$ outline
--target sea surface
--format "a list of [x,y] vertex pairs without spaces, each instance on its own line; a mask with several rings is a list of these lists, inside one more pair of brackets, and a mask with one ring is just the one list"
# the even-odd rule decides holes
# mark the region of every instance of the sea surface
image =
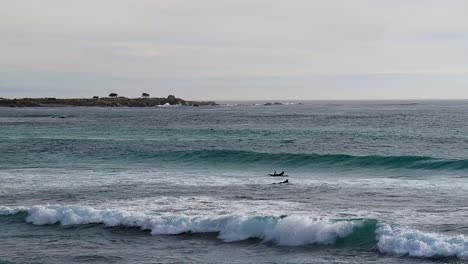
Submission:
[[[53,108],[0,108],[0,263],[317,263],[466,263],[468,259],[468,101],[305,101],[266,106],[257,102],[229,103],[210,107],[108,108],[57,107]],[[285,171],[286,177],[270,177],[275,172]],[[289,183],[277,184],[287,179]]]

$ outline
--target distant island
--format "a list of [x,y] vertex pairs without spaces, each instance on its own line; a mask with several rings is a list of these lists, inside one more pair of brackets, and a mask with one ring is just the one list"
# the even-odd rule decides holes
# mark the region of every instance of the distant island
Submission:
[[189,101],[178,98],[173,95],[166,97],[156,98],[158,97],[150,97],[148,93],[143,93],[140,98],[129,98],[120,96],[116,93],[112,93],[107,97],[102,97],[94,96],[91,98],[79,98],[63,99],[50,97],[48,98],[26,98],[16,99],[0,98],[0,107],[56,107],[75,106],[98,107],[148,107],[171,106],[175,106],[179,105],[184,106],[203,106],[218,105],[213,101]]

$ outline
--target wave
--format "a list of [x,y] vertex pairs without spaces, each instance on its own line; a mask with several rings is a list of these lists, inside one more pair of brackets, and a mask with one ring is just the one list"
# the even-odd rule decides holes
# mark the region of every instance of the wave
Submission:
[[[342,154],[304,154],[282,153],[270,153],[243,151],[225,150],[199,150],[197,151],[185,151],[164,153],[163,159],[170,161],[196,163],[205,162],[218,164],[255,165],[260,165],[271,166],[273,164],[278,167],[307,168],[327,167],[340,168],[371,168],[394,169],[410,169],[433,170],[468,170],[468,160],[458,159],[440,159],[431,157],[417,156],[380,156],[376,155],[364,156],[357,156]],[[163,154],[155,154],[158,156]]]
[[14,207],[0,206],[0,215],[14,215],[23,212],[27,212],[28,210],[28,208],[26,207]]
[[401,228],[394,228],[388,225],[383,225],[375,231],[378,238],[378,248],[381,253],[387,253],[404,256],[405,255],[415,257],[456,257],[467,260],[468,258],[468,238],[462,235],[454,236],[446,236],[434,233],[425,233],[420,231]]
[[[60,206],[54,207],[34,206],[28,210],[27,222],[36,225],[58,224],[63,225],[102,224],[106,226],[114,226],[137,227],[143,230],[149,230],[152,235],[172,235],[186,233],[218,233],[218,238],[226,242],[232,242],[250,239],[260,239],[266,242],[272,242],[279,245],[292,246],[297,246],[311,244],[333,244],[337,242],[346,243],[346,238],[356,232],[366,230],[368,225],[375,225],[373,220],[359,220],[343,221],[321,220],[308,217],[294,216],[285,217],[232,215],[224,216],[205,216],[191,217],[182,215],[174,216],[152,216],[143,213],[111,210],[99,210],[87,207]],[[349,238],[355,239],[355,235]]]
[[9,208],[0,206],[0,215],[9,215],[27,212],[26,222],[37,225],[59,224],[65,226],[74,225],[101,224],[108,227],[122,226],[139,228],[143,230],[149,230],[152,235],[173,235],[187,233],[216,233],[218,238],[225,242],[232,242],[255,239],[283,246],[329,245],[351,247],[366,247],[370,249],[376,248],[379,252],[393,255],[419,257],[456,257],[460,259],[468,259],[468,238],[462,235],[454,236],[447,236],[396,227],[370,219],[358,219],[340,220],[322,219],[304,215],[290,216],[254,216],[238,215],[216,216],[189,216],[183,215],[163,216],[149,215],[145,213],[106,209],[100,210],[89,207],[71,206],[35,206],[27,209],[23,208]]
[[[262,167],[269,170],[273,167],[283,169],[318,169],[322,168],[329,169],[400,169],[423,170],[468,171],[468,159],[452,159],[423,156],[393,156],[371,155],[364,156],[345,154],[294,153],[261,152],[225,149],[193,150],[176,150],[181,146],[164,146],[164,150],[159,149],[143,140],[135,141],[135,139],[114,139],[104,140],[99,138],[91,139],[64,139],[42,138],[38,144],[35,140],[20,140],[9,147],[4,159],[0,160],[0,164],[5,168],[32,167],[67,167],[75,165],[77,160],[81,161],[79,166],[84,167],[97,165],[115,167],[133,165],[152,166],[178,166],[183,165],[197,167],[206,165],[237,168],[250,166],[255,167]],[[295,144],[294,139],[283,139],[280,144]],[[58,157],[62,158],[64,162],[51,162]],[[109,141],[122,140],[117,146]]]

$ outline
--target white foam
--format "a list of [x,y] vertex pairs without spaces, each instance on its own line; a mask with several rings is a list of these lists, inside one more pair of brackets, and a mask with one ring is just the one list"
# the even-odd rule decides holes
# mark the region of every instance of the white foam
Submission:
[[73,225],[99,223],[108,226],[119,226],[138,227],[144,230],[151,230],[151,234],[155,235],[168,234],[217,232],[220,239],[227,242],[239,241],[251,238],[256,238],[282,245],[292,246],[312,244],[332,244],[339,238],[344,237],[352,233],[355,227],[363,225],[358,221],[343,221],[337,222],[326,219],[319,220],[306,216],[293,216],[280,219],[275,217],[259,217],[243,215],[215,216],[187,216],[183,215],[171,216],[153,216],[142,213],[111,210],[99,210],[88,207],[64,206],[33,206],[28,212],[27,222],[37,225],[55,224],[68,225]]
[[168,103],[166,103],[163,105],[157,105],[156,107],[168,108],[169,107],[178,107],[182,106],[179,104],[171,105],[171,104],[167,102]]
[[25,207],[16,207],[0,206],[0,215],[13,215],[23,211],[27,211],[29,209]]
[[[315,244],[334,244],[337,239],[346,237],[363,225],[364,221],[335,221],[328,219],[318,219],[304,215],[296,215],[283,218],[267,216],[235,215],[206,215],[198,216],[182,214],[176,215],[157,215],[134,211],[103,209],[96,209],[91,207],[75,206],[49,205],[47,206],[35,206],[28,209],[21,207],[10,207],[0,206],[0,215],[13,214],[27,210],[28,214],[26,221],[36,225],[58,224],[63,225],[100,224],[107,226],[121,226],[134,227],[150,231],[152,235],[166,235],[186,233],[218,233],[218,238],[226,242],[242,241],[251,238],[286,246],[297,246]],[[462,259],[468,259],[468,238],[462,235],[452,236],[418,231],[400,227],[393,227],[387,224],[378,224],[376,235],[378,250],[382,253],[415,257],[456,257]]]
[[468,259],[468,240],[464,235],[452,236],[448,236],[432,233],[424,233],[419,231],[402,228],[393,228],[388,225],[381,225],[377,230],[378,247],[380,252],[398,255],[406,255],[414,257],[457,257],[461,259]]
[[339,222],[327,220],[317,220],[309,217],[293,216],[282,219],[273,229],[266,233],[265,241],[273,241],[280,245],[284,245],[295,246],[311,244],[333,244],[336,240],[336,239],[345,237],[351,234],[356,227],[362,226],[362,222],[352,221],[339,221]]

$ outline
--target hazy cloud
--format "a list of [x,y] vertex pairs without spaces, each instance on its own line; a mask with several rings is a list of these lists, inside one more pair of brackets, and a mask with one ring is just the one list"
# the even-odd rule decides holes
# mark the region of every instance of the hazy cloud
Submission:
[[47,96],[51,93],[67,96],[90,96],[91,91],[102,94],[117,88],[130,93],[137,87],[156,95],[175,92],[182,97],[221,99],[288,98],[324,99],[337,98],[468,98],[468,69],[468,1],[408,0],[313,1],[245,0],[232,1],[222,0],[86,0],[74,1],[52,0],[0,0],[0,34],[2,38],[0,45],[0,96]]

